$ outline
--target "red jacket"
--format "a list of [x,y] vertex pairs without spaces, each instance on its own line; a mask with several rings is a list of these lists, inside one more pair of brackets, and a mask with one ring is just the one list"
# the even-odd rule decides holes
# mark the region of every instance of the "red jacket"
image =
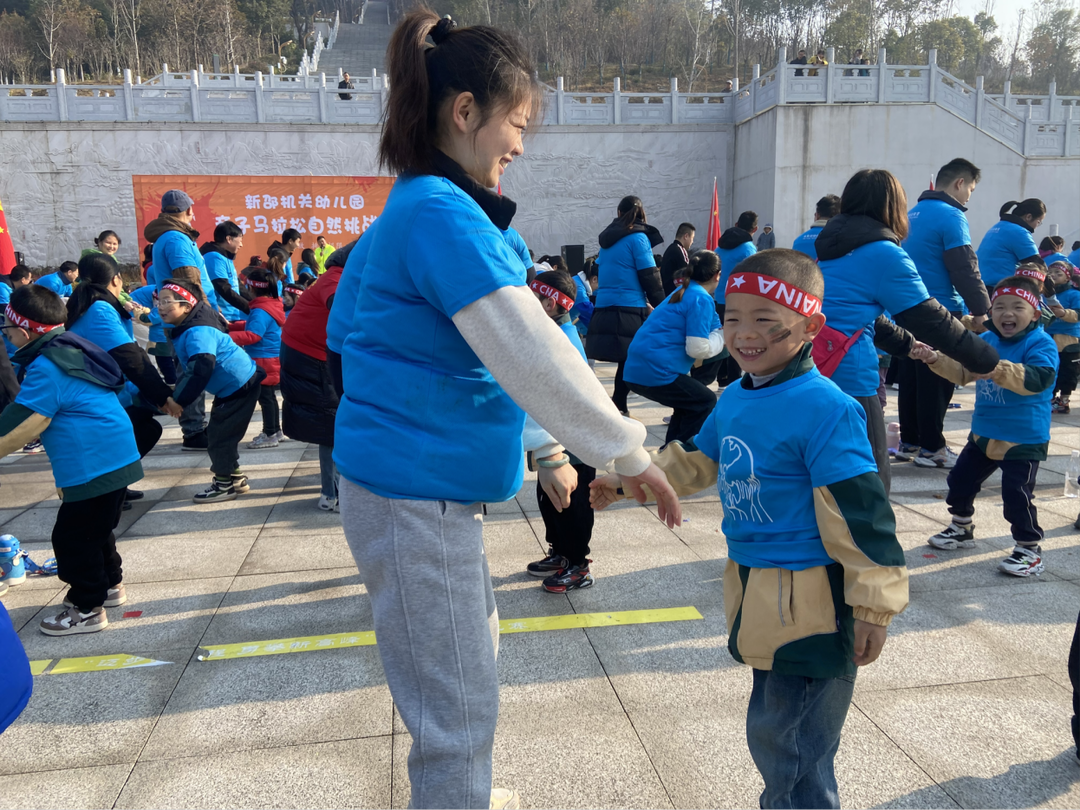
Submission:
[[343,268],[339,267],[331,267],[299,298],[291,311],[282,331],[282,342],[291,348],[321,361],[326,361],[326,329],[333,296],[336,292]]

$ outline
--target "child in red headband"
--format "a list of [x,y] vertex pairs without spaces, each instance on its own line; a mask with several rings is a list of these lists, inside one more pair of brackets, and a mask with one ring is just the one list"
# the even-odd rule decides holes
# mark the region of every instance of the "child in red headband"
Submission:
[[1043,537],[1032,495],[1040,461],[1047,459],[1051,419],[1050,400],[1058,366],[1056,343],[1040,326],[1041,281],[1027,276],[1015,276],[1002,280],[993,291],[989,329],[980,337],[995,347],[1001,359],[990,375],[974,375],[943,354],[931,353],[924,360],[935,373],[962,386],[977,380],[976,402],[968,441],[949,474],[947,502],[952,519],[948,528],[928,539],[931,546],[944,550],[974,547],[974,501],[984,481],[999,468],[1002,473],[1002,495],[1005,519],[1010,523],[1016,548],[998,567],[1003,573],[1021,577],[1042,573],[1044,564],[1040,543]]
[[[745,373],[740,382],[727,387],[698,435],[690,443],[672,442],[655,459],[678,494],[686,495],[716,484],[724,508],[723,530],[729,559],[723,580],[731,656],[753,668],[753,688],[747,716],[748,745],[765,783],[761,807],[840,807],[833,762],[850,702],[857,668],[875,661],[884,645],[888,623],[908,605],[908,584],[903,552],[895,536],[895,520],[870,447],[863,408],[815,368],[810,346],[826,321],[820,311],[825,284],[813,259],[795,250],[771,249],[746,258],[729,276],[725,295],[724,342]],[[608,476],[593,483],[594,503],[599,509],[617,498],[618,478]]]

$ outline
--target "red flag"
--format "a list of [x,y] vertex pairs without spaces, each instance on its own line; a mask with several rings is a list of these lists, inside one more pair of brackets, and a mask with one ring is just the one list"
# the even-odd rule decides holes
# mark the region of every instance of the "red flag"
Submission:
[[0,203],[0,274],[8,275],[16,264],[14,249],[13,245],[7,225],[2,203]]
[[714,188],[705,249],[712,251],[716,251],[721,235],[721,229],[719,217],[719,211],[717,182],[714,177]]
[[930,181],[929,190],[934,191],[935,189],[934,180],[934,176],[932,173],[930,176]]

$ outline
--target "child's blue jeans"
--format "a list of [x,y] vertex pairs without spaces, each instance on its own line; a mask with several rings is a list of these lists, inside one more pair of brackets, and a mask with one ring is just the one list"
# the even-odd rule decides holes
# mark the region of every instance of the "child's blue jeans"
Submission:
[[747,713],[747,740],[751,755],[765,782],[765,788],[760,798],[761,808],[840,808],[834,769],[834,759],[839,745],[841,733],[852,698],[855,677],[817,679],[753,669],[753,689]]

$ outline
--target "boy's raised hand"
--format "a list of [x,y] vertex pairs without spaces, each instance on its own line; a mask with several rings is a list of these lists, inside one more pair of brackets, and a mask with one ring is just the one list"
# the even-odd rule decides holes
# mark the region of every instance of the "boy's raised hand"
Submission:
[[617,492],[622,483],[620,476],[613,474],[597,478],[590,484],[590,504],[594,510],[601,511],[612,504],[624,498]]
[[644,488],[647,484],[657,503],[659,517],[670,529],[682,524],[681,509],[678,497],[668,481],[665,473],[653,462],[644,472],[637,476],[623,476],[623,487],[640,503],[645,503],[648,499],[648,494]]
[[879,657],[887,637],[887,627],[856,619],[854,623],[854,643],[855,655],[853,659],[857,666],[864,666],[874,662]]

